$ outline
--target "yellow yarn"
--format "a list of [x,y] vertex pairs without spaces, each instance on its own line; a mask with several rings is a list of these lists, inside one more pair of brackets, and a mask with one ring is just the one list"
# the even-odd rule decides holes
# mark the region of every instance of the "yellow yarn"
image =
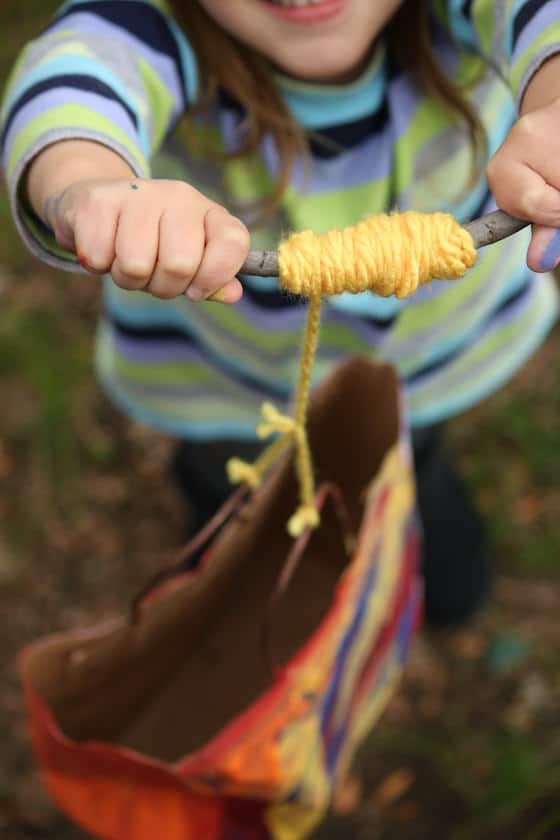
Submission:
[[279,272],[281,285],[290,292],[307,296],[319,291],[323,295],[335,295],[343,292],[360,293],[368,290],[385,297],[393,294],[402,299],[414,293],[418,286],[433,279],[452,279],[462,276],[477,258],[471,235],[451,216],[443,213],[424,214],[411,211],[400,214],[374,216],[360,222],[355,226],[318,235],[309,230],[294,234],[279,247]]
[[306,420],[312,369],[319,335],[321,296],[369,291],[384,297],[391,295],[404,298],[414,293],[419,285],[435,279],[453,279],[461,277],[476,261],[476,252],[471,235],[451,216],[443,213],[425,214],[410,211],[400,214],[372,216],[353,227],[317,235],[310,230],[294,234],[279,246],[279,283],[287,291],[310,298],[310,303],[304,338],[293,418],[282,414],[269,402],[262,405],[263,422],[257,426],[258,437],[265,438],[276,433],[280,435],[252,466],[233,458],[228,464],[228,476],[233,483],[245,481],[253,488],[257,487],[266,471],[289,443],[294,442],[296,453],[296,466],[300,487],[300,505],[288,524],[289,533],[296,538],[308,527],[315,527],[320,523],[314,500],[315,492],[311,456],[306,430]]

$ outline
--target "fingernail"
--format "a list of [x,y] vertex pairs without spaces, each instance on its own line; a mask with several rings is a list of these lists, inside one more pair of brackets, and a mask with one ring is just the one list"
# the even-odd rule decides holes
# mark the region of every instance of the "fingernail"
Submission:
[[87,259],[80,251],[77,251],[76,255],[79,263],[85,270],[91,270],[91,267],[88,260]]
[[540,259],[539,266],[542,271],[549,271],[555,268],[560,260],[560,229],[554,232],[544,249]]
[[204,293],[200,289],[195,286],[190,286],[187,290],[186,294],[191,301],[198,302],[204,298]]
[[208,299],[209,301],[223,303],[227,302],[227,298],[224,289],[222,288],[213,293]]

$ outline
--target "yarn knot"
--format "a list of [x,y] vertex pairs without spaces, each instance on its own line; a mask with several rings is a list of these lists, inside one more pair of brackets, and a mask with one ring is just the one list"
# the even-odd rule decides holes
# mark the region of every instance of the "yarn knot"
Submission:
[[228,460],[226,467],[228,478],[231,484],[236,484],[245,482],[253,489],[257,489],[261,481],[261,476],[255,466],[248,463],[238,458],[232,458]]
[[313,362],[318,342],[322,296],[369,291],[384,297],[392,295],[404,298],[414,293],[419,285],[435,280],[459,278],[475,263],[476,253],[472,237],[451,215],[440,213],[428,215],[410,211],[406,213],[371,217],[352,227],[317,235],[310,230],[294,234],[278,247],[279,283],[286,291],[309,297],[309,306],[293,418],[282,414],[270,403],[264,403],[261,410],[263,421],[257,425],[257,436],[263,439],[277,433],[278,437],[261,455],[253,465],[232,458],[227,467],[230,480],[235,483],[245,481],[253,488],[258,486],[263,475],[290,441],[295,443],[296,468],[300,489],[300,505],[288,522],[290,536],[297,537],[307,528],[315,528],[319,523],[319,514],[314,503],[314,476],[306,426],[306,418]]
[[293,434],[295,423],[294,419],[286,415],[282,415],[272,403],[265,402],[261,407],[261,412],[264,422],[257,425],[256,431],[259,438],[264,439],[275,433],[286,434]]
[[295,538],[299,537],[307,527],[314,528],[318,526],[320,519],[319,514],[315,506],[312,504],[310,505],[300,505],[296,512],[292,516],[289,520],[287,528],[290,535]]

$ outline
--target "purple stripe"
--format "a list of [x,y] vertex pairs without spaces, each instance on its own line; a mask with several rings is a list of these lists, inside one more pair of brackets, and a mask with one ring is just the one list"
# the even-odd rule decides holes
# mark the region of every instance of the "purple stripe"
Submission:
[[[53,24],[49,29],[49,34],[61,30],[77,30],[69,34],[79,39],[81,35],[92,35],[102,40],[105,44],[113,42],[115,47],[119,49],[128,48],[134,57],[142,57],[152,68],[160,78],[164,86],[171,95],[174,102],[173,119],[183,112],[185,94],[183,90],[180,76],[172,58],[152,49],[144,42],[132,35],[123,28],[117,26],[91,13],[78,11],[65,17],[58,23]],[[96,45],[91,45],[94,50]]]
[[[390,334],[391,330],[366,320],[359,315],[355,315],[335,308],[327,302],[324,306],[324,312],[323,321],[343,326],[360,339],[369,347],[379,347],[383,339],[387,338]],[[372,319],[376,315],[372,313]]]
[[[513,323],[517,322],[532,305],[534,297],[539,295],[538,282],[529,285],[525,294],[521,295],[517,301],[500,313],[492,317],[491,321],[483,324],[478,330],[474,330],[469,337],[469,346],[463,350],[458,358],[448,362],[445,366],[444,371],[439,367],[423,376],[416,378],[411,386],[407,386],[407,393],[411,395],[429,385],[430,380],[440,380],[444,377],[453,377],[455,368],[459,368],[453,383],[453,390],[461,390],[468,384],[479,379],[474,372],[479,370],[480,364],[474,367],[472,363],[468,364],[469,353],[476,350],[479,343]],[[505,355],[511,356],[511,345],[509,342],[500,347],[495,349],[491,359],[485,358],[482,364],[487,368],[493,365]]]
[[[145,384],[128,379],[122,375],[113,376],[113,382],[127,395],[133,395],[137,398],[143,397],[149,401],[160,399],[175,400],[185,405],[185,414],[188,414],[188,402],[195,399],[200,402],[206,401],[221,403],[226,407],[226,416],[228,416],[227,408],[231,406],[232,398],[238,405],[240,399],[244,399],[244,408],[253,411],[258,415],[258,410],[263,400],[271,398],[268,392],[254,388],[245,388],[238,382],[234,383],[236,387],[230,389],[229,394],[224,385],[232,383],[217,371],[220,381],[213,390],[207,383],[186,381],[184,386],[160,384]],[[282,410],[283,406],[282,400],[276,400],[275,404]],[[196,422],[203,420],[196,414]],[[237,416],[233,422],[238,422]]]
[[[297,306],[277,310],[273,309],[269,310],[254,303],[245,295],[236,306],[247,323],[257,329],[278,333],[290,331],[294,333],[294,340],[298,341],[304,326],[307,310]],[[322,310],[322,323],[339,325],[356,335],[368,345],[377,344],[389,334],[388,329],[371,321],[366,321],[361,314],[355,314],[336,306],[336,298],[324,299]],[[365,316],[374,319],[378,316],[373,306],[372,311]]]
[[142,338],[134,338],[124,335],[111,325],[112,340],[118,354],[128,361],[139,363],[162,363],[200,361],[204,364],[207,364],[201,353],[188,339],[167,339],[160,342],[152,341],[147,341]]
[[[313,158],[312,163],[298,158],[295,164],[291,181],[293,187],[304,194],[318,194],[346,187],[351,187],[363,184],[364,180],[372,181],[379,180],[385,177],[390,168],[393,151],[393,140],[385,131],[369,138],[359,145],[330,159]],[[271,137],[266,137],[262,147],[263,158],[269,172],[275,177],[279,174],[278,156]]]
[[[203,366],[207,366],[208,361],[205,348],[200,349],[193,345],[188,339],[172,338],[157,341],[153,340],[147,341],[143,338],[133,338],[122,334],[108,321],[111,331],[112,341],[117,352],[122,358],[133,363],[160,363],[165,364],[176,363],[199,362]],[[293,363],[298,358],[299,346],[295,341],[293,346],[282,351],[271,358],[267,357],[267,365],[274,370],[277,381],[283,378],[288,387],[293,383]],[[262,348],[255,347],[261,358],[255,358],[255,365],[251,368],[244,364],[244,370],[253,377],[262,376],[262,361],[263,353]],[[322,362],[336,360],[340,355],[340,351],[320,348],[319,358]],[[289,368],[282,378],[280,372],[281,368]]]
[[418,91],[414,86],[408,77],[403,75],[398,77],[389,87],[389,130],[393,143],[395,142],[406,133],[416,115],[417,108],[425,101],[425,97],[420,97]]
[[517,59],[547,27],[554,23],[560,23],[560,2],[549,3],[541,8],[532,18],[530,22],[525,26],[517,43],[513,52],[511,63],[514,63]]
[[[292,177],[292,186],[305,194],[319,194],[362,185],[367,181],[374,181],[386,177],[391,167],[394,144],[409,128],[421,100],[417,92],[408,80],[401,76],[388,86],[388,94],[391,132],[386,130],[369,138],[358,146],[331,159],[314,158],[311,165],[297,159]],[[239,129],[239,116],[230,109],[224,108],[220,114],[220,125],[226,151],[231,153],[237,150],[241,136]],[[270,174],[276,178],[279,170],[277,154],[271,139],[266,138],[262,147],[263,159]]]
[[296,332],[302,329],[305,319],[307,310],[299,306],[292,306],[280,309],[269,309],[262,307],[250,300],[248,296],[244,295],[236,308],[248,323],[266,331],[279,332]]
[[551,271],[555,268],[557,263],[560,258],[560,230],[556,230],[550,238],[541,256],[539,263],[539,268],[543,271]]
[[363,581],[354,615],[339,645],[333,665],[329,685],[321,708],[321,732],[325,741],[327,765],[330,774],[334,771],[340,748],[342,729],[333,731],[331,729],[336,708],[339,689],[346,667],[348,658],[351,652],[353,643],[357,636],[366,617],[371,595],[376,583],[379,570],[379,543],[376,543],[374,550],[368,560],[368,569]]
[[[468,336],[469,340],[474,327],[486,322],[496,308],[526,280],[525,274],[514,279],[495,274],[486,283],[482,282],[476,287],[472,295],[452,311],[452,321],[446,320],[428,328],[424,327],[405,338],[396,338],[389,334],[386,349],[391,358],[399,358],[415,352],[416,358],[416,368],[423,367],[428,361],[434,362],[439,355],[449,355],[453,346],[459,346]],[[442,343],[446,346],[442,352],[438,348]]]
[[41,94],[24,106],[14,119],[6,138],[5,145],[5,151],[6,161],[12,143],[23,128],[35,118],[57,107],[70,104],[77,104],[82,105],[103,116],[126,134],[135,145],[139,147],[139,139],[135,127],[126,111],[119,104],[100,95],[65,87],[58,87],[50,91]]
[[[383,180],[391,169],[394,143],[408,131],[420,103],[424,101],[406,76],[400,76],[388,85],[387,94],[389,104],[391,132],[385,131],[369,138],[358,146],[331,159],[314,158],[311,165],[300,159],[296,161],[292,177],[292,184],[294,188],[308,195],[326,193],[346,188],[363,185],[365,181]],[[230,109],[224,108],[219,116],[226,150],[231,153],[238,148],[240,136],[239,129],[239,116]],[[274,177],[278,176],[279,168],[277,152],[271,139],[266,137],[262,147],[263,159],[270,174]],[[456,53],[443,42],[438,49],[439,59],[450,69],[457,61]]]

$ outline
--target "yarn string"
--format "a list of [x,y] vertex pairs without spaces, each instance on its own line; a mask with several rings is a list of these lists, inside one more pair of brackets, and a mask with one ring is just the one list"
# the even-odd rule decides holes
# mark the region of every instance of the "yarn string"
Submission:
[[288,531],[292,537],[297,537],[308,527],[316,527],[319,523],[319,515],[315,505],[315,487],[311,455],[306,428],[306,423],[311,377],[319,336],[321,305],[321,295],[315,293],[310,297],[300,364],[300,373],[296,389],[293,417],[280,413],[273,404],[266,402],[261,406],[261,415],[264,421],[256,426],[257,437],[264,439],[274,434],[279,434],[278,438],[265,450],[252,465],[237,458],[230,459],[227,464],[227,471],[230,482],[234,483],[247,482],[252,489],[256,489],[264,476],[280,454],[292,442],[295,448],[296,469],[300,490],[300,504],[288,523]]
[[295,450],[295,463],[300,493],[300,505],[287,524],[290,536],[297,537],[308,527],[315,528],[319,523],[319,514],[315,505],[315,485],[306,425],[312,373],[319,337],[322,297],[348,292],[354,294],[368,291],[381,296],[409,297],[419,286],[433,280],[447,280],[459,278],[475,263],[476,253],[471,235],[451,216],[443,213],[425,214],[409,211],[401,214],[380,215],[367,218],[355,226],[318,235],[309,230],[293,234],[279,246],[279,284],[287,292],[307,297],[309,304],[300,363],[300,372],[295,394],[293,416],[283,414],[267,401],[261,407],[262,422],[256,428],[258,438],[265,439],[274,434],[279,435],[252,465],[233,457],[226,466],[231,483],[246,482],[253,489],[258,487],[263,477],[286,447],[293,443]]

